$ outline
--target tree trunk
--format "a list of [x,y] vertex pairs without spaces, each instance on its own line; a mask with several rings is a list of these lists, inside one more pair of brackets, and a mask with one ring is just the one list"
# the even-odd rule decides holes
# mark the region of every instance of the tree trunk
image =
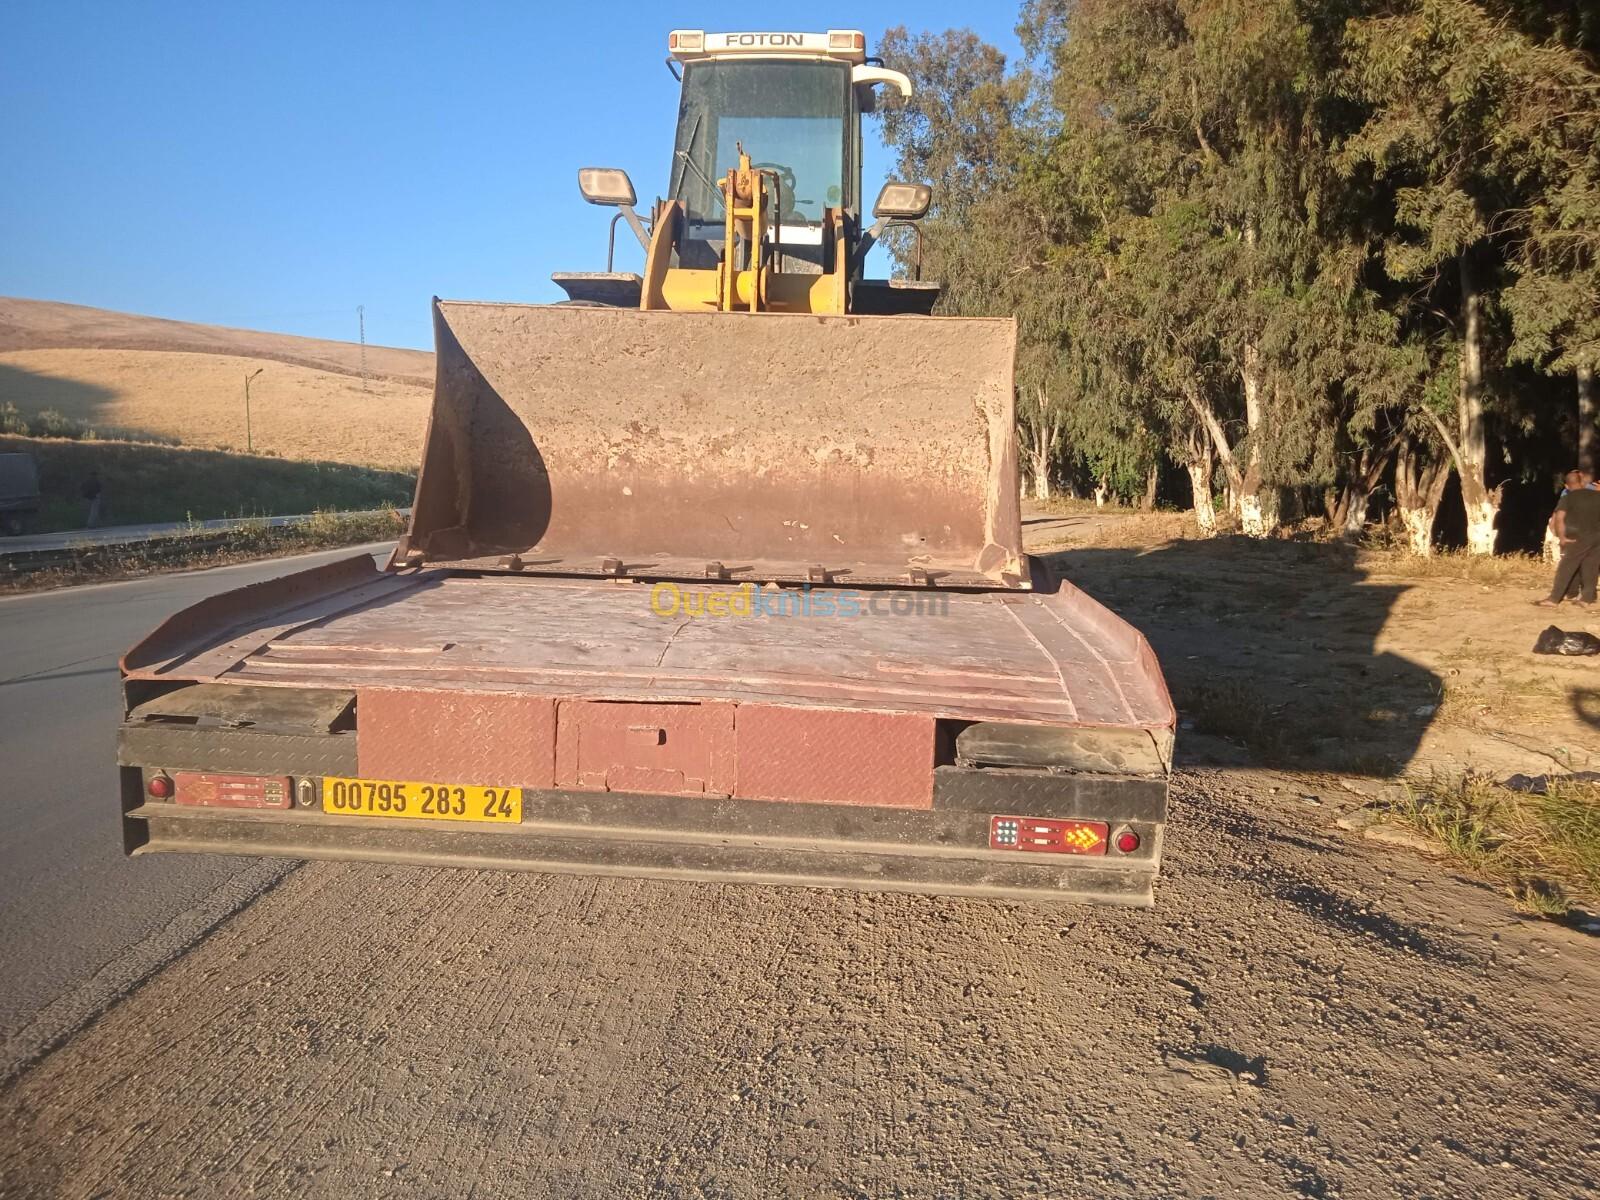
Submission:
[[1578,447],[1578,466],[1592,475],[1600,468],[1600,398],[1596,394],[1593,368],[1581,365],[1576,372]]
[[1399,445],[1395,481],[1397,507],[1411,551],[1420,556],[1429,556],[1433,553],[1432,536],[1437,513],[1449,476],[1449,460],[1441,455],[1430,456],[1415,449],[1408,438]]
[[1154,511],[1159,481],[1159,459],[1155,459],[1148,468],[1144,493],[1140,505],[1141,511],[1149,512]]
[[1048,501],[1052,497],[1052,492],[1047,462],[1040,456],[1036,450],[1030,450],[1030,456],[1032,463],[1033,492],[1035,500],[1042,501]]
[[1213,537],[1217,532],[1217,519],[1212,489],[1213,483],[1213,453],[1209,437],[1202,428],[1189,432],[1186,466],[1191,483],[1195,520],[1202,537]]
[[1094,497],[1096,508],[1104,507],[1109,491],[1109,483],[1107,479],[1103,478],[1096,482],[1094,490]]
[[1269,536],[1278,524],[1277,504],[1269,489],[1263,487],[1260,441],[1265,423],[1259,347],[1253,340],[1245,342],[1241,367],[1241,378],[1245,399],[1249,446],[1246,465],[1235,491],[1242,531],[1246,536],[1261,538]]
[[1363,447],[1355,470],[1347,481],[1341,497],[1337,523],[1341,537],[1347,540],[1355,540],[1361,537],[1368,517],[1371,495],[1381,479],[1391,456],[1395,453],[1398,443],[1397,439],[1380,446],[1368,445]]
[[1482,350],[1483,297],[1466,254],[1458,259],[1462,292],[1462,343],[1459,371],[1457,443],[1449,446],[1456,461],[1466,513],[1468,553],[1491,556],[1495,549],[1495,525],[1501,498],[1501,488],[1490,489],[1486,482],[1487,452],[1485,431]]
[[1047,387],[1037,384],[1033,390],[1033,418],[1026,422],[1027,443],[1026,447],[1035,500],[1048,501],[1052,497],[1051,470],[1056,442],[1059,436],[1059,421],[1051,416]]
[[1276,526],[1276,504],[1270,510],[1263,504],[1256,450],[1251,450],[1252,465],[1247,469],[1241,467],[1237,455],[1227,441],[1226,434],[1208,399],[1202,396],[1197,388],[1190,386],[1186,391],[1186,397],[1207,434],[1222,466],[1228,483],[1230,506],[1239,516],[1241,532],[1254,537],[1267,537]]

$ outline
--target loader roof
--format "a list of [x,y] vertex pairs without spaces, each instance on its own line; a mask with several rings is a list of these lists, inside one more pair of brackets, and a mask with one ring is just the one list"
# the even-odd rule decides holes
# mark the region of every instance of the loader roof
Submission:
[[822,33],[786,32],[777,31],[716,33],[699,30],[674,30],[668,36],[669,55],[682,63],[710,58],[783,57],[831,58],[857,65],[865,62],[865,35],[860,30],[830,30]]

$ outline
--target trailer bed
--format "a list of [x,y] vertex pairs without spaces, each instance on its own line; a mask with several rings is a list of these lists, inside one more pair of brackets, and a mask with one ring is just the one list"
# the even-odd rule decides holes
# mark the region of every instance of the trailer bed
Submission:
[[[1174,713],[1158,667],[1143,637],[1086,595],[1034,564],[1035,591],[757,587],[714,581],[639,581],[440,569],[378,571],[365,555],[213,598],[173,616],[123,660],[128,715],[119,740],[127,849],[251,853],[1000,896],[1150,903],[1161,850]],[[502,803],[502,823],[341,810],[346,780],[393,781],[395,788],[466,785]]]

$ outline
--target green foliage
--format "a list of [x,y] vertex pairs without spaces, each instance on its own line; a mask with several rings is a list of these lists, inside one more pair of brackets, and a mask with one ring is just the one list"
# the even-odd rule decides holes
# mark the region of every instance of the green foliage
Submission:
[[1028,431],[1057,429],[1058,475],[1084,474],[1137,488],[1154,460],[1184,461],[1209,443],[1234,493],[1342,483],[1366,447],[1387,455],[1399,430],[1435,445],[1457,421],[1463,341],[1462,282],[1469,268],[1484,301],[1489,413],[1508,430],[1538,422],[1529,407],[1549,401],[1497,380],[1516,363],[1557,374],[1600,363],[1600,75],[1595,71],[1595,22],[1582,6],[1435,0],[1026,0],[1018,24],[1026,58],[1015,65],[967,31],[886,34],[883,55],[917,86],[910,101],[886,106],[882,127],[903,175],[933,182],[937,207],[925,226],[927,275],[945,283],[945,312],[1016,315],[1020,326],[1018,386],[1037,401],[1020,406]]

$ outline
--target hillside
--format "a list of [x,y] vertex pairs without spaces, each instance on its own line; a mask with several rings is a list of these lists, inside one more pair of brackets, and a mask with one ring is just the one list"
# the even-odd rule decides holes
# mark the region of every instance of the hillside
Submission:
[[410,470],[417,466],[431,392],[434,357],[423,351],[367,346],[367,385],[361,380],[361,348],[355,344],[165,320],[53,302],[0,298],[0,405],[11,403],[26,416],[51,409],[100,429],[181,442],[187,446],[229,450],[246,448],[243,378],[260,370],[251,385],[251,432],[254,451],[291,459],[336,461]]

